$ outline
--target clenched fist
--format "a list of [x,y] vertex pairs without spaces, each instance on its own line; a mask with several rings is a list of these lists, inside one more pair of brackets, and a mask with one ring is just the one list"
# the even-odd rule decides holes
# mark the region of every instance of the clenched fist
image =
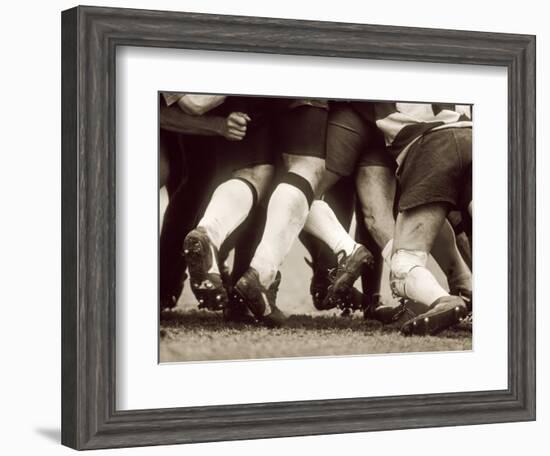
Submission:
[[252,120],[246,113],[238,112],[233,112],[226,118],[223,127],[222,132],[222,136],[229,140],[236,141],[240,141],[245,137],[248,123]]

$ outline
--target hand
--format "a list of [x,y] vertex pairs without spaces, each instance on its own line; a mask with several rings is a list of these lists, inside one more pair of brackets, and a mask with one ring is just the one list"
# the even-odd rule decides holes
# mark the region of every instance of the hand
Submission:
[[222,130],[222,136],[229,140],[236,141],[240,141],[245,137],[248,123],[252,119],[245,113],[237,112],[233,112],[226,118]]

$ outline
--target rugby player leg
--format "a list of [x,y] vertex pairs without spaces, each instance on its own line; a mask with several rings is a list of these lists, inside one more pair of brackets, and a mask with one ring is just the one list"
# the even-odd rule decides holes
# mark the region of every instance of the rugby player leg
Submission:
[[353,285],[365,267],[372,264],[373,258],[371,252],[362,245],[357,243],[340,223],[331,208],[325,201],[315,199],[305,225],[304,230],[323,241],[337,258],[337,265],[332,274],[325,298],[319,307],[323,309],[329,309],[337,306],[343,309],[349,309],[353,299]]
[[469,268],[472,269],[472,256],[471,247],[468,234],[466,232],[467,226],[461,211],[454,210],[450,212],[447,217],[453,229],[455,236],[457,247],[462,257]]
[[225,289],[218,262],[218,253],[221,246],[228,236],[243,223],[267,188],[273,176],[273,165],[263,164],[236,170],[232,178],[219,185],[214,192],[203,216],[194,230],[189,233],[185,239],[184,252],[188,260],[191,278],[191,285],[200,305],[212,309],[221,309],[227,302],[227,293]]
[[[173,308],[176,304],[182,290],[186,275],[187,262],[182,254],[185,235],[194,227],[204,208],[205,197],[215,184],[216,176],[216,163],[217,159],[215,154],[201,154],[203,144],[195,137],[186,136],[182,138],[181,147],[169,155],[170,172],[167,186],[169,201],[164,215],[159,242],[159,289],[161,310]],[[179,163],[175,158],[181,159]]]
[[[358,192],[365,224],[369,232],[382,250],[382,256],[387,259],[389,265],[393,246],[392,239],[395,223],[392,207],[395,193],[395,179],[393,170],[389,167],[381,166],[362,166],[358,172]],[[457,249],[453,230],[446,220],[435,240],[431,253],[447,277],[452,295],[461,295],[466,299],[470,299],[471,293],[471,272]],[[377,312],[372,314],[373,318],[382,319],[390,318],[396,309],[382,308]],[[370,310],[375,311],[375,305]]]
[[[367,264],[372,263],[372,255],[365,247],[357,243],[349,234],[349,224],[342,225],[325,197],[325,201],[316,200],[313,204],[304,227],[304,231],[311,234],[322,241],[336,257],[336,266],[333,271],[329,286],[325,291],[323,299],[316,304],[317,308],[326,309],[338,306],[348,310],[354,300],[353,284]],[[368,145],[371,133],[363,120],[355,110],[347,103],[333,103],[331,107],[328,122],[326,144],[326,169],[320,187],[320,192],[324,192],[342,177],[348,178],[354,173],[358,157]],[[353,187],[349,188],[345,197],[348,201],[350,216],[353,210],[355,193]]]
[[[337,255],[326,244],[314,235],[309,233],[304,229],[299,236],[302,243],[308,251],[311,257],[311,261],[306,260],[313,272],[310,285],[310,292],[314,306],[319,310],[325,310],[323,305],[330,282],[330,277],[331,271],[336,269],[337,265]],[[334,178],[332,183],[324,193],[323,199],[333,211],[339,223],[347,233],[349,231],[354,211],[354,180],[349,176],[342,177],[334,173],[328,178]],[[356,298],[349,306],[361,307],[362,297],[361,293],[357,292]],[[311,212],[305,225],[307,226],[310,222]]]
[[449,221],[445,220],[439,233],[434,243],[431,253],[434,258],[445,274],[449,285],[450,294],[460,296],[468,302],[471,302],[472,288],[472,273],[458,249],[455,234]]
[[318,194],[325,167],[325,137],[327,114],[326,109],[312,106],[300,106],[286,112],[279,120],[280,133],[278,137],[281,142],[282,156],[286,171],[271,196],[268,204],[266,226],[260,243],[255,253],[248,270],[237,282],[235,289],[255,316],[267,326],[277,326],[283,324],[286,317],[277,307],[275,302],[280,266],[305,223],[311,205]]
[[258,201],[265,193],[273,176],[273,167],[269,148],[268,127],[263,124],[258,124],[246,131],[246,136],[240,141],[220,141],[221,153],[236,157],[235,170],[230,178],[218,186],[213,193],[203,216],[195,228],[185,237],[184,252],[188,261],[192,289],[199,302],[199,306],[215,310],[222,310],[228,302],[228,296],[220,270],[219,259],[219,251],[222,244],[244,221]]
[[373,240],[369,243],[376,246],[366,245],[374,254],[375,262],[372,269],[368,269],[364,272],[366,276],[362,282],[363,290],[365,297],[365,317],[385,320],[385,314],[392,314],[389,319],[393,318],[393,309],[385,309],[392,311],[379,315],[373,313],[381,303],[379,297],[384,259],[391,251],[393,234],[395,223],[393,209],[396,186],[393,164],[379,160],[373,161],[373,157],[368,161],[364,160],[357,173],[357,191],[360,209],[360,214],[367,233],[362,236]]
[[429,254],[446,220],[447,213],[451,207],[460,206],[463,191],[462,187],[466,170],[471,163],[471,129],[450,128],[443,130],[429,133],[411,147],[398,175],[400,188],[399,210],[395,228],[390,271],[390,285],[395,295],[429,306],[429,310],[407,321],[401,329],[404,334],[433,334],[456,323],[468,313],[465,301],[459,297],[450,295],[438,282],[426,266]]

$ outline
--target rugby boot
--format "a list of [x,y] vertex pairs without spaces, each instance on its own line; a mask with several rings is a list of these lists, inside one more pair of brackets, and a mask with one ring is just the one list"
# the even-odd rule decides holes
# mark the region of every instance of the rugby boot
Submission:
[[433,335],[458,323],[467,316],[468,312],[467,306],[463,299],[457,296],[443,296],[435,301],[430,307],[428,311],[414,317],[405,322],[401,328],[402,335]]
[[457,287],[450,290],[449,293],[452,295],[461,297],[466,304],[467,307],[470,312],[472,311],[473,305],[472,290],[468,288],[462,287]]
[[240,303],[244,304],[259,322],[268,327],[278,327],[283,326],[288,317],[276,306],[276,299],[281,279],[281,275],[278,271],[274,281],[267,289],[260,284],[258,272],[253,268],[249,268],[236,284],[234,290],[239,298]]
[[223,312],[223,316],[225,321],[237,323],[253,324],[256,323],[256,319],[245,303],[243,298],[238,294],[233,287],[228,293],[228,300]]
[[199,227],[190,232],[186,237],[184,241],[184,252],[189,270],[191,288],[199,303],[199,308],[203,308],[214,311],[222,310],[225,306],[228,300],[227,293],[223,283],[221,274],[213,269],[213,265],[218,263],[218,253],[216,247],[214,246],[203,228]]
[[338,306],[344,306],[346,301],[351,302],[353,299],[352,288],[354,283],[362,273],[363,268],[372,265],[374,260],[370,251],[362,245],[358,245],[348,257],[344,251],[338,252],[338,264],[336,268],[331,271],[330,278],[331,283],[327,290],[327,294],[323,303],[324,308],[329,309]]
[[363,310],[365,305],[364,300],[364,294],[352,286],[351,290],[345,299],[339,301],[337,307],[341,312],[341,316],[345,317],[350,316],[356,311]]
[[[315,262],[311,261],[304,257],[305,262],[312,268],[313,273],[310,284],[310,293],[314,307],[318,310],[329,310],[324,307],[324,303],[328,288],[330,284],[329,273],[330,275],[330,268],[322,267],[317,266]],[[335,307],[336,303],[332,306]]]

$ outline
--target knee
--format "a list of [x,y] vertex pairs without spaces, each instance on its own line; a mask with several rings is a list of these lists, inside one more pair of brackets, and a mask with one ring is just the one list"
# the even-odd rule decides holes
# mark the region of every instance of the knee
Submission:
[[370,232],[377,229],[380,223],[380,219],[379,215],[374,207],[366,202],[362,202],[361,206],[363,218],[366,229]]
[[274,169],[273,165],[265,164],[263,165],[259,165],[238,170],[233,173],[234,178],[244,179],[254,187],[260,200],[265,194],[267,189],[271,183],[274,175]]
[[402,297],[407,297],[406,290],[406,282],[409,272],[416,267],[426,267],[428,256],[426,252],[418,250],[411,250],[399,249],[392,255],[390,266],[390,286],[394,295]]
[[326,172],[325,167],[325,161],[323,158],[302,156],[285,156],[285,163],[287,171],[298,175],[307,180],[311,186],[314,192],[316,197],[318,197],[321,186],[321,184]]

